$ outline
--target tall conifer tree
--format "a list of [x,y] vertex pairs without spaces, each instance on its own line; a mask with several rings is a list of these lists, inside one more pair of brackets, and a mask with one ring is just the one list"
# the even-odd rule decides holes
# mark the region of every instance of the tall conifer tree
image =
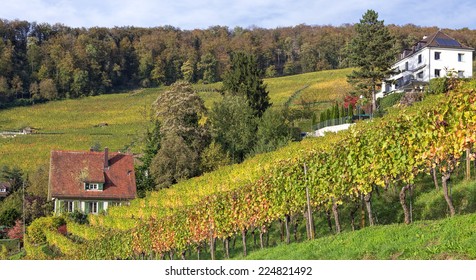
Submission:
[[231,69],[227,72],[223,81],[223,86],[224,90],[233,95],[239,95],[245,97],[249,105],[253,110],[256,117],[261,117],[267,108],[271,106],[270,100],[266,86],[260,76],[260,71],[257,64],[256,59],[253,55],[249,55],[241,52],[239,52],[232,55],[231,62]]
[[355,25],[356,35],[347,46],[348,58],[352,66],[358,67],[358,69],[353,71],[348,77],[348,82],[352,84],[358,93],[371,97],[372,103],[372,111],[376,111],[376,104],[375,95],[384,78],[391,73],[391,66],[395,59],[397,51],[395,47],[395,39],[384,24],[383,20],[378,20],[378,13],[372,10],[367,10],[360,21]]

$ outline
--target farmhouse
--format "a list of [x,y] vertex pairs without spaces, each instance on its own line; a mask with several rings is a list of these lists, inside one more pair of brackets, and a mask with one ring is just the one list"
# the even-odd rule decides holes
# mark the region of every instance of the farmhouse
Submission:
[[452,75],[462,78],[471,78],[473,69],[472,60],[474,49],[463,45],[456,40],[450,37],[441,31],[438,31],[430,36],[426,36],[415,44],[411,49],[406,49],[401,53],[400,58],[392,67],[394,74],[382,83],[382,91],[377,94],[377,97],[382,97],[389,93],[396,92],[409,91],[422,88],[428,83],[430,79]]
[[136,189],[133,156],[130,154],[116,153],[112,153],[106,148],[104,152],[98,152],[90,151],[86,152],[78,151],[51,151],[48,195],[54,202],[54,212],[57,213],[79,211],[88,214],[97,214],[103,211],[106,211],[109,206],[127,203],[136,196]]

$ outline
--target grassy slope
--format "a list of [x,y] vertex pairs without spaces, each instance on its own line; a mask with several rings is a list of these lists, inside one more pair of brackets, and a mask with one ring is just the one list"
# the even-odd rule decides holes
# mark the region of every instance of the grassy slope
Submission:
[[[99,142],[103,148],[107,146],[113,150],[118,150],[137,142],[147,122],[145,115],[158,94],[167,89],[163,87],[153,89],[139,90],[126,94],[111,94],[72,100],[56,101],[29,107],[14,108],[0,111],[0,131],[11,130],[18,130],[24,127],[29,126],[39,129],[40,134],[10,138],[0,138],[0,165],[17,166],[27,171],[33,171],[40,165],[48,164],[50,151],[54,149],[69,150],[85,150]],[[347,91],[345,76],[350,72],[349,68],[344,70],[325,71],[264,80],[268,85],[271,101],[276,106],[282,106],[293,93],[306,85],[310,85],[301,95],[312,96],[316,101],[340,99]],[[221,98],[219,92],[199,92],[205,101],[205,105],[209,108]],[[209,85],[196,85],[195,88],[220,88],[220,83]],[[93,127],[102,122],[109,123],[108,127]],[[139,147],[132,145],[133,152],[139,152]]]
[[411,225],[397,224],[369,227],[353,232],[348,232],[337,235],[320,238],[312,241],[282,245],[272,248],[253,252],[245,259],[278,259],[282,260],[291,259],[295,260],[304,259],[308,260],[313,259],[387,259],[476,259],[476,249],[474,245],[476,241],[476,214],[470,214],[434,221],[419,221]]

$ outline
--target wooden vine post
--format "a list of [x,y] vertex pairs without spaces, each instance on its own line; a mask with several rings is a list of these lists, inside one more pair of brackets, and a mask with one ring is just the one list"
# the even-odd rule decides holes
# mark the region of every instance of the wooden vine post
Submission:
[[309,233],[309,237],[311,240],[314,239],[313,222],[312,215],[312,211],[310,203],[309,187],[307,182],[307,167],[305,162],[304,164],[304,170],[306,186],[306,191],[307,211],[307,229]]

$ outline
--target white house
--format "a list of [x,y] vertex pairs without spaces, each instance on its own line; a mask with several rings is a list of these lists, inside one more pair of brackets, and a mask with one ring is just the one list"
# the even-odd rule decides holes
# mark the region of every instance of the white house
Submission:
[[395,73],[385,81],[383,82],[381,91],[377,94],[377,98],[393,92],[400,92],[421,88],[429,82],[429,80],[438,77],[444,77],[451,72],[461,78],[468,78],[472,77],[473,68],[472,61],[473,53],[474,49],[463,45],[456,40],[452,38],[440,31],[438,31],[430,36],[425,36],[410,49],[405,49],[398,60],[392,67]]

